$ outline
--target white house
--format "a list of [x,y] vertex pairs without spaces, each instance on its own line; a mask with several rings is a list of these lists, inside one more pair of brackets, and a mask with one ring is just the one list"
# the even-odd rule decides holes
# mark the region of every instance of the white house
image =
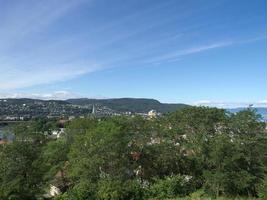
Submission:
[[50,185],[50,187],[49,194],[53,197],[54,197],[61,194],[61,192],[59,188],[53,185]]

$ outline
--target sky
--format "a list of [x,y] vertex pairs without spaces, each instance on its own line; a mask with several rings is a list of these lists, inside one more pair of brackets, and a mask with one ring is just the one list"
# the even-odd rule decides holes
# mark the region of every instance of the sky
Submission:
[[0,98],[17,97],[26,97],[48,99],[62,99],[83,97],[96,98],[119,98],[123,97],[152,98],[165,102],[187,103],[194,105],[207,105],[221,107],[237,107],[247,105],[252,103],[258,106],[267,107],[267,94],[266,90],[267,82],[267,0],[217,0],[92,0],[0,0]]

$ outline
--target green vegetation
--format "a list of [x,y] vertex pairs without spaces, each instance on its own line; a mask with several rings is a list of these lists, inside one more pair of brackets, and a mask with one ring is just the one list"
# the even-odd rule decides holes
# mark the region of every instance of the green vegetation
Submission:
[[[58,139],[50,137],[51,131],[58,128],[58,122],[42,119],[20,124],[14,129],[17,138],[11,143],[0,145],[0,200],[25,200],[51,198],[58,200],[180,200],[234,199],[238,200],[255,199],[267,199],[267,180],[266,176],[267,156],[266,152],[267,144],[267,135],[265,131],[265,124],[255,110],[249,109],[233,114],[229,113],[222,109],[199,107],[188,107],[158,118],[148,119],[139,116],[133,117],[117,117],[76,119],[66,125],[64,134]],[[62,193],[53,197],[46,195],[52,185],[59,189]]]

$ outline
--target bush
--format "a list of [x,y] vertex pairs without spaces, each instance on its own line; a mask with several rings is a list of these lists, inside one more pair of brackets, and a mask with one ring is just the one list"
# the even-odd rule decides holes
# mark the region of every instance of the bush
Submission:
[[266,176],[263,182],[263,183],[260,184],[257,189],[258,195],[260,198],[260,199],[264,200],[267,199],[267,178]]
[[124,182],[117,180],[103,180],[98,183],[97,199],[100,200],[140,200],[144,199],[144,193],[143,189],[138,181],[135,180],[131,180]]
[[149,191],[151,199],[152,198],[162,199],[167,198],[184,197],[188,195],[194,191],[195,189],[195,184],[191,178],[185,176],[175,175],[177,176],[167,177],[164,179],[157,179],[153,185],[151,185]]
[[80,200],[91,199],[95,199],[95,196],[96,186],[92,184],[90,184],[86,182],[80,182],[82,183],[78,183],[75,187],[71,189],[67,192],[62,195],[59,196],[55,199],[58,200]]

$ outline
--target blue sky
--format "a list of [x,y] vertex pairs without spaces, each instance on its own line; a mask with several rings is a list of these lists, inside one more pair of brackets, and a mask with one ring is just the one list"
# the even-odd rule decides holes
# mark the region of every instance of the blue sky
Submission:
[[61,99],[73,97],[108,97],[112,98],[127,97],[137,97],[154,98],[164,102],[181,102],[193,104],[212,105],[223,107],[231,107],[254,103],[261,106],[267,106],[266,78],[267,70],[267,0],[217,0],[93,0],[7,0],[0,0],[0,97],[37,97],[47,99],[52,98]]

